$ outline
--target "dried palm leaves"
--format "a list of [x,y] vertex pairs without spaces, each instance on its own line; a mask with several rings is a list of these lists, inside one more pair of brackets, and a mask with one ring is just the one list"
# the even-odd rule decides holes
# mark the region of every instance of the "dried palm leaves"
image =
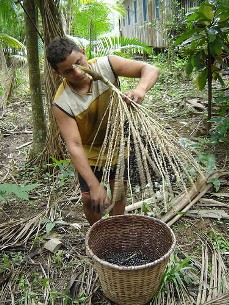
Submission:
[[197,299],[195,305],[208,304],[215,304],[215,301],[220,300],[221,304],[228,304],[229,300],[229,286],[227,270],[219,251],[215,249],[210,249],[205,245],[202,249],[202,255],[201,274],[200,278],[199,289]]
[[38,232],[42,222],[43,216],[44,218],[45,213],[41,213],[28,219],[17,220],[17,221],[13,220],[13,221],[0,224],[0,250],[20,244],[26,244],[27,242],[34,233]]
[[85,305],[89,305],[93,304],[91,299],[92,299],[93,294],[95,293],[98,288],[98,276],[91,262],[87,259],[82,259],[76,267],[71,278],[70,283],[70,294],[73,299],[79,298],[81,295],[85,296],[84,303]]
[[[202,243],[202,263],[196,258],[190,257],[190,261],[192,262],[192,267],[182,266],[182,262],[171,260],[166,272],[170,273],[167,277],[167,282],[162,283],[161,289],[158,295],[154,299],[151,304],[154,305],[162,305],[160,304],[169,305],[184,305],[188,304],[203,305],[208,305],[212,304],[217,305],[225,305],[229,303],[229,287],[227,270],[219,251],[212,246],[211,243]],[[187,279],[191,282],[189,284]]]

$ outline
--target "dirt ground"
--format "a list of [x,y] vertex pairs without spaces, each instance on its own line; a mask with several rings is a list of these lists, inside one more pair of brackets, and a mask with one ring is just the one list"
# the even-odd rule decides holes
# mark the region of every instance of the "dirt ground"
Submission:
[[[49,175],[43,176],[41,181],[38,174],[34,174],[35,164],[24,166],[32,142],[32,132],[30,118],[31,111],[29,100],[12,99],[5,109],[0,121],[0,174],[1,184],[6,183],[24,184],[39,183],[39,187],[30,192],[30,201],[26,201],[13,197],[5,201],[0,201],[0,224],[26,220],[24,225],[33,217],[41,213],[43,221],[40,225],[40,232],[36,235],[36,229],[26,242],[20,241],[12,245],[1,250],[9,258],[10,262],[7,271],[0,268],[0,287],[2,291],[1,304],[28,304],[18,301],[23,299],[23,289],[31,293],[38,292],[34,302],[29,304],[44,304],[35,301],[41,290],[46,293],[51,291],[56,298],[54,304],[64,304],[63,291],[69,292],[71,286],[72,293],[77,290],[77,278],[84,275],[83,270],[78,271],[79,261],[85,261],[84,268],[87,264],[85,248],[85,235],[89,226],[83,214],[81,202],[77,201],[78,195],[78,189],[73,184],[71,179],[62,184],[53,183],[53,177]],[[214,242],[228,240],[229,234],[228,220],[229,216],[229,186],[228,175],[220,179],[220,187],[217,192],[212,187],[203,197],[221,202],[224,206],[204,206],[208,211],[223,210],[228,216],[224,218],[218,218],[183,215],[172,227],[175,234],[179,250],[185,255],[192,255],[201,257],[201,247],[203,239],[212,238]],[[58,215],[59,222],[52,223],[53,227],[48,237],[57,238],[62,242],[61,247],[57,252],[53,253],[44,248],[44,243],[48,241],[46,234],[48,227],[48,218],[52,219],[52,215]],[[92,304],[111,304],[103,295],[97,281],[86,286],[85,290],[93,291]],[[217,157],[218,167],[228,168],[228,150],[223,144],[214,149],[214,153]],[[200,118],[192,113],[192,118],[188,121],[192,122],[193,126],[189,126],[189,130],[195,129],[197,134],[203,132],[202,124],[196,131],[196,123]],[[225,246],[227,251],[223,256],[224,262],[228,267],[228,241]],[[176,126],[186,126],[184,117],[176,120]],[[51,278],[44,284],[38,283],[36,279],[39,274],[44,279]],[[20,274],[24,274],[24,281],[18,288],[18,279]],[[198,201],[193,209],[200,210],[201,201]],[[47,208],[52,202],[57,202],[46,214]],[[8,232],[5,225],[0,230]],[[92,270],[91,277],[96,278]],[[11,300],[13,295],[15,303]],[[13,234],[13,228],[9,234]],[[80,304],[84,304],[83,298]],[[180,129],[181,133],[186,131]],[[91,279],[87,277],[88,282]]]

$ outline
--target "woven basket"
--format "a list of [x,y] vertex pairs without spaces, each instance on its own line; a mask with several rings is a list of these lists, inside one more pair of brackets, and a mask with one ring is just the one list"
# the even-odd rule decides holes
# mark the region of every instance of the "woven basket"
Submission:
[[[87,253],[92,259],[99,277],[102,289],[105,296],[114,302],[121,305],[140,305],[147,304],[152,298],[158,290],[163,274],[168,262],[170,255],[174,248],[175,244],[175,237],[173,232],[166,224],[159,220],[151,217],[139,215],[122,215],[118,216],[113,216],[106,219],[101,219],[92,226],[87,233],[86,238],[86,249]],[[109,253],[134,252],[139,250],[153,261],[144,265],[134,266],[122,266],[110,263],[104,259]]]

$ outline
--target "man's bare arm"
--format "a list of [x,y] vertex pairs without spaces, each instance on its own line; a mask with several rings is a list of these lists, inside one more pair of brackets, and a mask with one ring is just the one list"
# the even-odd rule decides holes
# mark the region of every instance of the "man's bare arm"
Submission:
[[109,56],[110,61],[113,69],[117,76],[121,76],[133,78],[139,78],[139,81],[136,87],[128,92],[126,95],[132,100],[136,102],[141,102],[146,94],[155,84],[159,77],[159,69],[156,67],[147,63],[134,60],[130,60],[117,56]]
[[55,116],[62,136],[68,148],[68,150],[71,156],[72,161],[76,169],[87,183],[90,190],[91,199],[94,200],[95,204],[99,204],[102,209],[105,202],[108,206],[111,203],[104,188],[99,182],[95,176],[90,166],[86,155],[83,148],[81,138],[77,124],[75,120],[66,114],[58,108],[54,106],[53,111]]

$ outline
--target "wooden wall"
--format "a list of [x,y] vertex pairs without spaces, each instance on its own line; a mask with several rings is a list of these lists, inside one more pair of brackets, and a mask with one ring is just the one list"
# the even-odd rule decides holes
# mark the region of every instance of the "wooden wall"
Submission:
[[[120,28],[120,35],[124,37],[132,38],[136,38],[154,48],[165,48],[167,45],[166,41],[165,28],[165,24],[166,20],[171,12],[171,6],[172,0],[124,0],[123,4],[125,7],[127,12],[125,16],[121,19],[119,24]],[[189,8],[194,6],[198,0],[178,0],[181,7],[185,8],[187,12]],[[144,18],[144,5],[146,8],[147,16],[145,21]]]

